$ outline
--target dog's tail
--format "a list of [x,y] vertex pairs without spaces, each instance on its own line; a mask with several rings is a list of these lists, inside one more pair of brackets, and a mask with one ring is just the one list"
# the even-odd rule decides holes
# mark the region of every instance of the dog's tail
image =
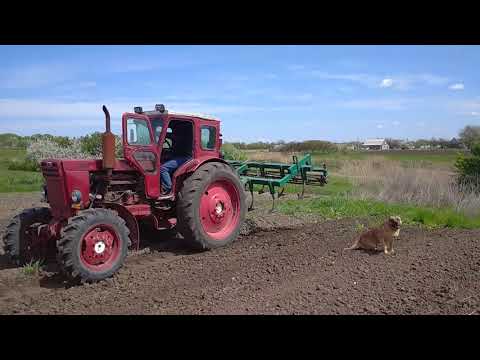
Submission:
[[354,250],[360,247],[358,245],[358,240],[350,247],[344,248],[342,251],[342,253],[348,250]]

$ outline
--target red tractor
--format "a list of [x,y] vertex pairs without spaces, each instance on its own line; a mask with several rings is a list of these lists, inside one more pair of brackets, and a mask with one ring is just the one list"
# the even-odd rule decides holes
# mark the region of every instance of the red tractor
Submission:
[[[229,244],[237,238],[246,213],[245,192],[241,181],[235,170],[223,160],[220,151],[222,143],[219,120],[203,116],[168,113],[163,105],[156,105],[154,111],[144,111],[137,106],[132,113],[123,113],[122,118],[122,138],[124,159],[115,159],[115,138],[110,129],[110,114],[104,105],[106,131],[103,135],[103,158],[99,160],[46,159],[40,163],[45,180],[44,197],[50,206],[25,210],[13,218],[4,237],[5,249],[17,266],[55,253],[61,269],[71,280],[83,282],[95,282],[111,276],[121,267],[126,257],[128,249],[138,250],[140,244],[139,221],[147,223],[158,230],[175,228],[193,246],[200,249],[211,249]],[[174,171],[172,178],[172,191],[170,197],[161,196],[160,165],[169,159],[176,146],[175,138],[186,139],[192,158]]]

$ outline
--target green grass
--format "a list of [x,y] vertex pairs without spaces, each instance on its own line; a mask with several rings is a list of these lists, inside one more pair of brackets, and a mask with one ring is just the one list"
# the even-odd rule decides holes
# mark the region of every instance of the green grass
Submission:
[[311,213],[320,215],[328,219],[352,218],[363,217],[372,217],[380,221],[380,220],[392,215],[400,215],[404,224],[419,224],[431,228],[441,227],[458,228],[480,228],[480,217],[472,218],[448,208],[434,208],[422,207],[405,204],[390,204],[376,201],[355,199],[351,199],[345,196],[334,196],[326,198],[317,198],[309,200],[300,201],[290,200],[278,203],[278,211],[292,215],[296,213]]
[[27,276],[33,276],[38,275],[43,262],[44,261],[38,260],[36,261],[32,261],[29,263],[25,264],[22,268],[22,273]]
[[26,155],[26,151],[19,149],[0,149],[0,192],[26,192],[39,191],[43,182],[42,174],[38,172],[14,170],[8,170],[8,165],[10,161],[18,161],[20,162],[24,160]]

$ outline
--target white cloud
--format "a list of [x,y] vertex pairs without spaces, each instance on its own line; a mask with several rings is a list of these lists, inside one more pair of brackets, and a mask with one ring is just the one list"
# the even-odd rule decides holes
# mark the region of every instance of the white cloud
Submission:
[[471,115],[474,116],[479,116],[480,114],[479,112],[476,112],[475,111],[471,112]]
[[[134,106],[142,106],[145,110],[153,107],[159,101],[155,99],[125,99],[89,101],[69,101],[33,99],[5,99],[0,99],[0,118],[10,120],[0,123],[0,132],[6,131],[8,126],[28,131],[32,126],[36,128],[43,126],[45,130],[58,126],[74,129],[84,126],[92,127],[92,131],[102,129],[104,125],[102,107],[103,103],[107,106],[112,116],[112,127],[120,128],[120,117],[123,112],[133,111]],[[264,107],[252,105],[245,105],[227,104],[223,105],[210,102],[192,101],[179,101],[168,102],[168,111],[190,113],[202,113],[221,117],[230,114],[243,114],[251,112],[274,112],[297,111],[306,107],[303,105],[289,105],[274,107]]]
[[393,126],[399,126],[400,124],[400,122],[398,121],[394,121],[392,122]]
[[389,78],[385,78],[387,79],[383,79],[380,85],[380,87],[387,88],[387,87],[391,87],[393,84],[393,80]]
[[392,76],[388,78],[382,77],[375,74],[357,73],[333,73],[326,71],[308,69],[304,67],[290,66],[288,70],[314,78],[329,80],[340,80],[358,83],[368,87],[375,88],[379,86],[384,88],[389,87],[398,90],[407,90],[415,86],[421,85],[436,86],[447,84],[449,80],[447,77],[426,73],[416,74],[392,74]]
[[416,126],[421,127],[425,127],[426,123],[425,125],[425,122],[421,121],[419,122],[418,123],[417,121]]
[[375,126],[379,129],[381,129],[385,126],[382,124],[378,124]]
[[406,104],[413,102],[412,100],[399,98],[401,99],[380,100],[374,99],[363,99],[346,101],[337,103],[338,106],[349,108],[364,109],[389,110],[400,110],[404,109]]
[[13,89],[27,89],[42,88],[60,84],[72,79],[76,76],[78,69],[60,64],[50,64],[46,65],[35,65],[20,67],[13,69],[3,69],[3,73],[0,73],[0,88]]
[[325,72],[323,71],[313,70],[309,71],[309,75],[315,78],[327,80],[340,80],[360,83],[366,86],[371,87],[375,87],[375,84],[379,81],[377,77],[367,74],[361,73],[341,74]]
[[453,84],[449,86],[449,89],[454,90],[464,90],[464,84],[462,83],[455,83],[457,84]]

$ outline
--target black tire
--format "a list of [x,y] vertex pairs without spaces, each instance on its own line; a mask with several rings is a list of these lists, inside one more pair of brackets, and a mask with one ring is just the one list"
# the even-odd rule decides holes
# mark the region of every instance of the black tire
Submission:
[[[199,168],[189,177],[184,181],[183,186],[178,194],[177,211],[177,229],[183,237],[185,242],[194,248],[203,250],[216,248],[224,246],[234,241],[238,236],[246,215],[245,194],[242,184],[239,178],[229,165],[219,162],[212,162],[204,165]],[[237,227],[225,239],[221,240],[211,238],[205,231],[201,223],[200,214],[199,210],[201,197],[209,185],[218,180],[227,180],[235,187],[239,195],[240,204],[239,219]]]
[[8,254],[12,262],[18,266],[21,266],[33,260],[35,260],[29,252],[27,240],[25,233],[30,226],[38,223],[45,224],[49,223],[52,217],[50,209],[45,207],[40,207],[34,208],[27,209],[14,217],[6,229],[6,233],[3,238],[5,253]]
[[[57,241],[58,261],[62,271],[71,281],[82,282],[95,282],[103,280],[110,277],[120,269],[127,255],[129,240],[129,230],[126,225],[124,220],[113,210],[100,208],[96,208],[83,211],[78,215],[69,219],[67,224],[62,230],[61,238]],[[83,264],[81,258],[81,253],[82,241],[87,232],[96,226],[100,226],[105,224],[114,230],[118,241],[119,254],[112,264],[106,269],[99,271],[94,271]]]

